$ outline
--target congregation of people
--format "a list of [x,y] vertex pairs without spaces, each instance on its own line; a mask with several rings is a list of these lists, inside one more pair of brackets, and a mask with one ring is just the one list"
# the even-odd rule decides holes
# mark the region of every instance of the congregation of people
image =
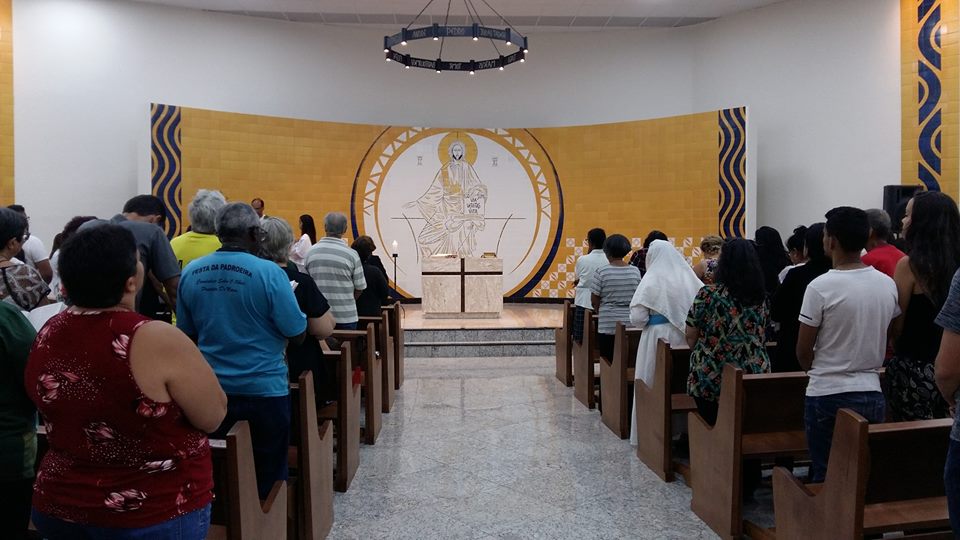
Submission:
[[[632,254],[626,237],[596,228],[587,233],[588,250],[576,263],[572,340],[582,344],[585,312],[592,311],[597,318],[597,342],[601,362],[612,363],[616,324],[642,329],[636,359],[636,380],[652,385],[659,341],[691,349],[687,389],[701,418],[710,425],[716,423],[724,368],[730,364],[748,374],[806,372],[808,379],[803,417],[810,460],[807,481],[824,482],[838,410],[851,409],[872,424],[954,417],[960,376],[960,213],[954,200],[940,192],[922,192],[909,200],[897,228],[885,210],[838,207],[826,212],[825,221],[796,228],[785,244],[777,230],[761,226],[752,240],[707,236],[701,241],[699,261],[693,267],[662,231],[652,231]],[[954,424],[943,474],[953,530],[960,533],[960,423]],[[743,496],[748,499],[761,480],[760,462],[743,461]],[[637,411],[634,403],[631,444],[637,445]]]
[[[288,385],[306,371],[313,372],[318,408],[337,399],[333,366],[321,360],[321,343],[337,329],[356,329],[360,317],[377,315],[390,297],[389,281],[373,240],[363,235],[347,244],[348,220],[335,211],[323,218],[321,237],[311,215],[300,215],[297,234],[285,220],[265,214],[265,201],[230,202],[219,191],[202,189],[188,205],[190,230],[169,241],[164,233],[165,207],[157,196],[137,195],[109,220],[79,215],[66,224],[49,252],[31,232],[24,207],[0,208],[0,343],[6,360],[0,386],[0,486],[10,502],[0,506],[0,524],[15,537],[26,537],[29,522],[46,538],[168,538],[176,531],[188,531],[181,538],[204,538],[210,521],[213,483],[209,438],[222,438],[238,420],[250,424],[259,499],[266,499],[275,481],[287,479],[291,413]],[[707,236],[701,241],[699,261],[693,266],[661,231],[652,231],[635,251],[628,237],[593,228],[586,236],[589,251],[576,261],[573,340],[582,343],[585,313],[595,313],[600,361],[611,362],[617,323],[642,329],[636,360],[636,379],[652,383],[658,341],[691,349],[687,389],[701,418],[712,425],[717,419],[724,366],[732,365],[749,374],[807,371],[805,426],[810,456],[809,481],[824,481],[837,411],[850,408],[872,423],[953,417],[960,377],[960,211],[949,195],[925,191],[909,201],[899,228],[883,210],[839,207],[826,212],[824,221],[796,228],[784,243],[775,228],[760,227],[752,240]],[[960,425],[954,425],[944,478],[953,528],[960,531]],[[745,462],[744,490],[747,495],[760,484],[760,463]],[[37,416],[44,427],[48,450],[37,463]],[[631,443],[637,445],[637,416],[634,408]]]
[[[236,422],[246,421],[250,429],[259,498],[264,501],[276,481],[287,479],[291,413],[289,384],[308,371],[313,373],[318,408],[337,399],[335,368],[322,360],[322,343],[337,329],[356,329],[359,316],[378,315],[391,296],[387,276],[372,239],[362,236],[347,245],[347,217],[334,211],[323,217],[323,236],[319,238],[312,215],[300,215],[297,235],[285,220],[264,214],[265,201],[230,202],[219,191],[200,189],[188,206],[189,230],[169,241],[163,228],[167,213],[161,199],[151,195],[133,196],[114,217],[76,216],[55,237],[50,253],[31,231],[24,207],[0,208],[0,346],[5,360],[0,385],[0,486],[6,501],[0,508],[0,528],[5,538],[27,538],[30,522],[43,538],[206,538],[214,489],[209,438],[223,438]],[[38,422],[43,426],[45,453],[38,461]]]

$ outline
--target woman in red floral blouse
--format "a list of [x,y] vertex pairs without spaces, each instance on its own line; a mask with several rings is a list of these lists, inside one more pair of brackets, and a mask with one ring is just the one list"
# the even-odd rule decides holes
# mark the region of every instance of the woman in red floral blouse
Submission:
[[216,429],[226,414],[226,398],[213,373],[193,343],[175,327],[143,317],[135,312],[135,297],[144,277],[133,235],[119,226],[104,225],[78,233],[62,247],[59,262],[62,284],[73,306],[50,320],[37,336],[25,374],[25,384],[45,423],[49,447],[37,474],[33,502],[33,520],[40,533],[47,538],[170,538],[201,539],[206,537],[213,484],[207,433]]

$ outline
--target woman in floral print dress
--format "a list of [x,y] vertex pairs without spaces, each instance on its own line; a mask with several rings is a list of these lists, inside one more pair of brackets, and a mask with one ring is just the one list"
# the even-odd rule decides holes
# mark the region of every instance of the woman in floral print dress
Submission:
[[209,444],[205,433],[217,429],[226,412],[226,398],[213,373],[193,343],[173,326],[143,317],[134,311],[136,294],[143,281],[143,269],[132,233],[116,225],[103,225],[79,233],[62,246],[59,265],[62,284],[74,305],[48,322],[39,333],[29,357],[25,378],[28,393],[44,420],[49,446],[35,481],[32,521],[45,538],[113,538],[200,539],[206,537],[213,486]]
[[770,372],[770,364],[765,345],[765,328],[768,322],[769,309],[766,302],[762,270],[756,250],[749,240],[732,239],[723,246],[716,273],[716,283],[702,288],[697,295],[688,315],[686,332],[687,342],[691,347],[690,372],[688,380],[688,393],[695,398],[700,415],[711,425],[715,423],[724,365],[730,363],[750,374]]

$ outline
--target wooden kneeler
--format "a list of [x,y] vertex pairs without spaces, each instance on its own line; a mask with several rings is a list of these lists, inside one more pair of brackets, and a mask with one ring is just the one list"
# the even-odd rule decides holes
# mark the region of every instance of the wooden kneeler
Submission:
[[396,367],[394,359],[394,351],[393,340],[389,332],[389,315],[385,308],[379,317],[359,317],[359,323],[361,327],[367,324],[373,324],[376,336],[376,350],[380,357],[381,371],[381,405],[383,413],[390,413],[394,404],[396,388],[395,381],[395,373]]
[[676,472],[688,473],[689,468],[673,462],[672,453],[673,418],[675,413],[684,413],[696,410],[696,404],[692,397],[687,394],[687,376],[689,371],[690,349],[686,347],[673,349],[664,339],[658,340],[653,385],[648,387],[642,380],[636,380],[634,389],[637,414],[637,457],[665,482],[673,482]]
[[[210,440],[212,457],[214,465],[217,498],[215,502],[222,509],[212,512],[211,526],[207,538],[215,539],[242,540],[279,539],[287,537],[287,484],[283,481],[276,482],[262,506],[259,500],[251,437],[248,422],[242,421],[236,423],[229,431],[225,440]],[[218,522],[217,517],[226,517],[226,522]]]
[[365,444],[374,445],[382,427],[382,377],[381,373],[382,365],[381,359],[376,353],[376,334],[373,323],[368,323],[364,330],[335,330],[332,337],[339,340],[351,342],[351,347],[355,366],[363,366],[364,375],[362,381],[365,422],[362,431],[362,439]]
[[291,385],[291,398],[296,414],[295,418],[297,430],[292,429],[291,468],[296,470],[296,520],[299,533],[298,538],[302,540],[317,540],[326,538],[332,527],[334,518],[333,509],[333,424],[329,419],[318,424],[313,376],[309,370],[300,375],[298,385]]
[[324,352],[324,358],[330,361],[336,362],[338,401],[319,410],[317,414],[319,420],[332,420],[336,435],[334,489],[339,492],[347,492],[359,466],[360,410],[361,386],[354,383],[351,356],[351,343],[343,342],[339,351],[331,351],[322,340],[321,347]]
[[712,530],[723,538],[738,538],[743,534],[744,524],[742,518],[742,468],[744,459],[769,459],[779,457],[804,457],[808,454],[804,425],[804,404],[808,376],[804,373],[787,373],[746,375],[740,370],[727,363],[724,367],[717,422],[712,429],[695,411],[688,414],[690,447],[690,485],[692,489],[691,508]]
[[622,439],[627,439],[630,435],[632,403],[633,399],[636,359],[641,330],[636,328],[627,328],[621,323],[616,323],[614,353],[609,364],[601,358],[599,363],[602,407],[601,418],[603,422],[611,431]]
[[946,419],[869,425],[863,417],[847,409],[841,409],[837,415],[825,483],[806,487],[785,468],[777,467],[773,474],[776,538],[787,540],[834,538],[839,540],[856,539],[899,531],[912,534],[923,533],[922,538],[952,538],[943,481],[943,474],[952,420]]
[[594,368],[598,360],[599,355],[597,349],[597,320],[592,311],[585,310],[583,324],[583,338],[580,344],[574,342],[572,347],[573,357],[574,394],[577,400],[592,410],[596,405],[595,383],[596,377]]
[[563,320],[560,328],[556,329],[555,334],[556,348],[555,353],[556,369],[555,373],[558,380],[566,386],[569,387],[573,385],[572,351],[573,349],[572,330],[575,307],[566,299],[563,304],[562,311]]

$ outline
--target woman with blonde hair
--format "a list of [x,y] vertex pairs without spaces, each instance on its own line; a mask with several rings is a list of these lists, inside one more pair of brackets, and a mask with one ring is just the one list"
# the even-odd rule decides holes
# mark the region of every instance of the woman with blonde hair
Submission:
[[716,235],[708,235],[701,240],[700,247],[703,258],[694,268],[695,275],[705,284],[714,284],[714,276],[723,243],[723,239]]

